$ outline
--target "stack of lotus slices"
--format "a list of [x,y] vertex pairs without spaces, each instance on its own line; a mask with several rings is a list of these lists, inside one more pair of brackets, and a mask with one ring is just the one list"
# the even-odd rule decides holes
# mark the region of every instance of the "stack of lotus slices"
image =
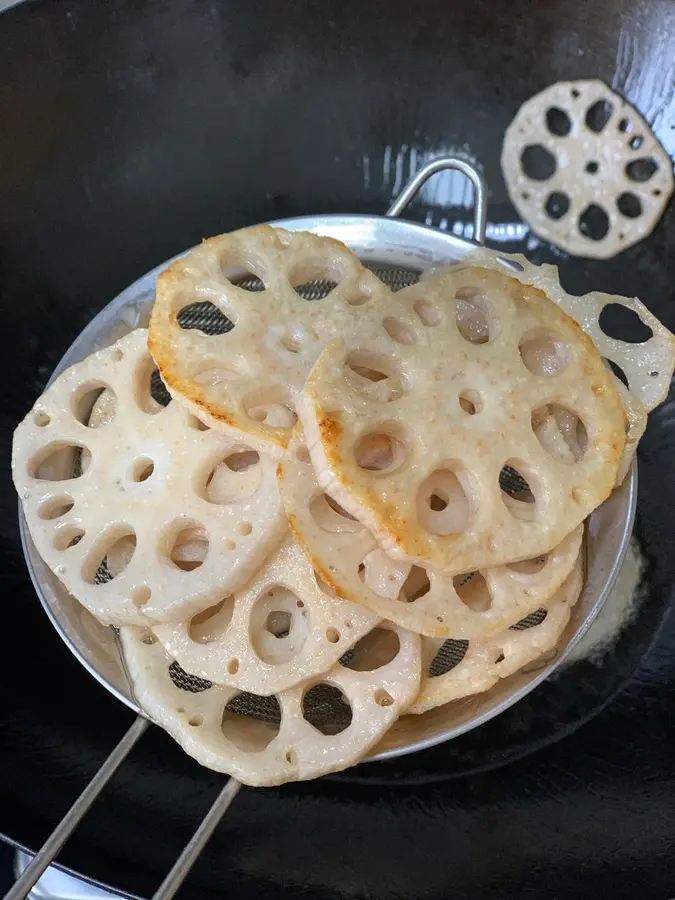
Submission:
[[[160,274],[149,331],[138,329],[62,373],[40,398],[15,432],[11,466],[36,550],[74,597],[101,622],[117,628],[135,695],[143,709],[201,763],[254,786],[316,777],[355,764],[376,745],[401,714],[416,714],[482,691],[555,648],[584,585],[584,522],[626,474],[649,411],[665,397],[675,363],[675,338],[636,300],[593,294],[572,298],[562,290],[553,267],[533,267],[525,260],[481,252],[394,294],[343,245],[329,238],[261,226],[209,239]],[[599,330],[598,317],[607,302],[627,305],[653,330],[651,339],[639,346],[609,339]],[[626,372],[627,388],[611,372],[607,359]],[[320,284],[322,299],[303,299],[312,283]],[[227,327],[207,328],[199,324],[215,316]]]

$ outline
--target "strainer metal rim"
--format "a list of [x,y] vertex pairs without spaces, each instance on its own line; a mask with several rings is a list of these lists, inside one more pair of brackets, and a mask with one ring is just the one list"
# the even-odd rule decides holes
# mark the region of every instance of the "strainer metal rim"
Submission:
[[[421,268],[448,261],[448,250],[454,251],[460,259],[477,244],[425,225],[391,218],[362,215],[329,214],[321,216],[311,215],[271,221],[270,225],[294,231],[303,230],[334,237],[347,243],[359,243],[359,257],[365,262],[387,262],[387,255],[382,251],[383,242],[390,246],[396,245],[396,256],[399,266],[403,257],[408,268]],[[632,531],[637,499],[637,468],[634,463],[621,491],[628,489],[628,511],[615,562],[608,572],[604,588],[564,649],[543,669],[494,707],[448,731],[368,756],[366,761],[378,761],[390,759],[437,745],[462,734],[490,720],[520,700],[552,674],[583,637],[607,599],[620,570]],[[157,277],[171,262],[186,255],[187,250],[148,271],[122,292],[99,312],[77,337],[60,360],[48,382],[48,386],[67,368],[96,348],[105,346],[108,341],[98,342],[98,334],[104,333],[108,323],[118,322],[121,309],[130,307],[140,313],[139,305],[152,298]],[[45,585],[38,575],[32,562],[37,557],[19,501],[19,520],[22,545],[34,588],[54,627],[84,667],[108,690],[131,709],[152,721],[133,698],[133,686],[127,673],[131,696],[127,695],[104,677],[77,648],[45,595]],[[396,232],[407,239],[395,242]],[[120,650],[121,663],[126,672],[123,654]],[[505,270],[511,266],[504,260]]]

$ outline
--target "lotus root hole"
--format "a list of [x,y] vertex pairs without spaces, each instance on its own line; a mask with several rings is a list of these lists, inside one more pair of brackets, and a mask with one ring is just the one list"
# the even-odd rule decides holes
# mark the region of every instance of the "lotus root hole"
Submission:
[[571,129],[571,121],[569,115],[563,109],[556,107],[551,107],[546,112],[546,124],[550,133],[556,136],[561,137],[567,136]]
[[422,324],[427,327],[436,327],[441,323],[442,319],[441,311],[435,302],[429,298],[418,298],[414,303],[414,309]]
[[472,517],[472,506],[462,481],[468,481],[468,474],[460,470],[461,480],[455,469],[443,468],[435,471],[419,486],[417,498],[417,515],[421,526],[431,533],[444,536],[463,532],[469,527]]
[[193,642],[201,644],[211,644],[225,633],[232,619],[234,608],[234,599],[231,595],[216,604],[193,616],[188,625],[188,636]]
[[252,533],[253,527],[250,522],[243,522],[238,524],[238,530],[239,534],[243,536],[247,536]]
[[306,641],[309,629],[307,610],[298,608],[297,603],[299,597],[283,585],[276,585],[267,588],[256,600],[250,613],[249,626],[249,636],[256,654],[265,663],[276,665],[288,662],[300,652]]
[[417,337],[413,328],[401,319],[394,317],[386,317],[383,321],[383,328],[392,340],[396,343],[409,346],[414,345],[417,341]]
[[341,690],[332,684],[320,683],[314,685],[307,690],[303,697],[302,704],[302,710],[305,720],[324,736],[331,736],[340,734],[350,726],[352,719],[352,709],[347,698]]
[[169,557],[174,566],[182,571],[189,572],[199,568],[203,565],[209,550],[209,539],[206,530],[199,524],[194,523],[186,525],[179,530],[174,539],[169,553]]
[[96,384],[82,387],[75,392],[72,399],[72,412],[77,421],[90,428],[97,428],[107,425],[114,419],[117,409],[117,399],[113,390],[104,384]]
[[235,658],[232,659],[227,662],[227,672],[231,675],[235,675],[239,670],[239,660]]
[[262,471],[259,454],[255,451],[246,449],[232,453],[216,463],[211,470],[206,480],[205,487],[200,493],[208,502],[219,505],[225,505],[242,502],[253,495],[259,489],[262,477]]
[[521,358],[526,368],[534,375],[551,377],[561,374],[569,364],[571,357],[571,351],[569,345],[556,333],[544,328],[535,328],[525,333],[520,340],[519,349]]
[[152,460],[146,457],[142,457],[137,459],[133,462],[131,474],[132,481],[137,482],[143,482],[152,476],[154,469],[154,464]]
[[143,412],[149,415],[155,415],[161,413],[171,400],[152,357],[149,353],[144,355],[137,364],[133,379],[133,389],[134,399],[138,408]]
[[547,197],[544,208],[547,214],[550,218],[556,221],[564,217],[570,209],[570,200],[568,195],[563,192],[558,191],[554,191]]
[[610,220],[605,210],[598,204],[592,203],[585,207],[579,217],[578,224],[579,232],[585,237],[593,241],[599,241],[603,239],[609,231],[610,225]]
[[383,707],[387,707],[393,705],[394,701],[389,693],[383,689],[379,689],[375,692],[374,699],[378,706]]
[[122,526],[112,529],[98,540],[88,554],[83,564],[82,577],[88,584],[101,584],[109,582],[119,576],[129,565],[135,553],[136,547],[136,534],[130,526]]
[[520,159],[521,168],[526,177],[536,181],[545,181],[551,178],[555,174],[557,167],[555,156],[541,144],[531,144],[525,146],[522,151]]
[[44,448],[29,461],[28,468],[28,473],[31,477],[41,480],[53,482],[69,480],[78,477],[80,473],[76,469],[76,462],[86,449],[80,445],[66,442],[56,442]]
[[531,425],[536,437],[544,450],[556,459],[564,463],[573,463],[579,461],[584,455],[588,446],[588,433],[583,421],[572,411],[557,403],[551,403],[534,410],[531,416]]
[[624,217],[632,219],[639,217],[643,212],[641,200],[635,194],[628,192],[623,192],[617,199],[617,209]]
[[76,545],[84,537],[85,533],[84,529],[74,526],[67,525],[57,529],[53,541],[54,548],[58,551],[64,551]]
[[296,751],[290,750],[285,753],[285,759],[287,763],[294,766],[297,765],[297,756]]
[[492,340],[499,334],[500,324],[493,305],[484,293],[478,288],[471,286],[462,286],[455,292],[455,319],[458,330],[462,337],[470,343],[478,345],[486,343]]
[[61,495],[59,496],[51,497],[42,503],[39,508],[39,517],[43,520],[54,520],[62,517],[74,507],[74,501],[69,495]]
[[[266,749],[278,735],[281,716],[281,709],[276,696],[264,697],[243,693],[237,695],[230,700],[224,710],[221,722],[222,733],[227,740],[244,752],[260,752]],[[265,709],[267,721],[252,717],[246,712],[260,708]]]
[[599,164],[596,160],[591,160],[586,164],[585,169],[586,173],[594,175],[599,171]]
[[395,630],[377,627],[372,630],[358,641],[341,659],[341,665],[353,671],[362,672],[367,672],[379,669],[393,661],[400,651],[400,639]]
[[335,500],[326,494],[322,493],[314,497],[310,503],[309,510],[312,517],[318,526],[325,531],[336,533],[353,533],[363,530],[363,525],[352,516]]
[[603,333],[612,338],[629,343],[644,343],[653,337],[653,331],[640,317],[636,311],[618,303],[608,303],[602,308],[598,322]]
[[486,580],[480,572],[474,572],[469,575],[459,575],[454,577],[453,581],[453,585],[458,596],[461,601],[466,607],[475,612],[484,612],[490,609],[492,604],[492,598],[488,590]]
[[151,589],[145,584],[134,589],[131,593],[131,599],[134,606],[139,609],[146,605],[149,601],[151,597]]
[[413,565],[405,581],[402,586],[397,599],[400,601],[411,603],[427,595],[431,587],[430,580],[426,571],[423,567]]
[[304,299],[323,299],[333,292],[342,279],[342,273],[337,265],[320,261],[307,260],[293,267],[288,274],[288,279],[296,294]]
[[193,727],[200,727],[203,723],[203,715],[196,715],[189,718],[188,724]]
[[340,638],[340,634],[338,630],[331,627],[326,630],[326,638],[329,642],[334,644],[339,642]]
[[537,515],[536,498],[531,486],[532,477],[529,473],[527,466],[524,462],[517,460],[508,460],[501,471],[499,481],[502,500],[510,514],[515,518],[521,521],[533,522]]
[[355,350],[348,355],[345,361],[345,376],[348,386],[353,390],[372,400],[383,402],[389,402],[399,399],[405,391],[405,384],[399,376],[395,366],[391,360],[381,355],[361,350]]
[[483,403],[481,395],[476,391],[470,390],[462,392],[459,396],[459,404],[462,411],[469,415],[473,416],[481,411],[483,407]]
[[251,420],[272,428],[281,428],[288,429],[292,428],[298,418],[291,408],[284,389],[273,387],[268,389],[254,392],[244,399],[243,404],[245,412]]
[[536,558],[519,561],[508,564],[507,568],[519,574],[527,575],[535,575],[541,572],[546,564],[548,556],[544,555]]
[[614,106],[608,99],[599,99],[588,108],[585,117],[585,125],[592,131],[597,134],[601,133],[607,124],[614,112]]
[[626,165],[625,172],[628,178],[633,181],[639,183],[644,183],[651,179],[659,167],[655,159],[647,157],[631,161]]
[[[354,450],[354,457],[358,466],[365,470],[386,475],[398,469],[404,462],[407,456],[407,450],[400,431],[398,436],[394,433],[378,430],[362,436],[356,443]],[[398,430],[391,426],[391,431]]]
[[33,421],[36,426],[41,427],[46,427],[51,421],[51,417],[45,412],[41,410],[33,410]]
[[261,276],[254,271],[254,266],[240,260],[233,259],[230,254],[224,253],[220,260],[220,267],[223,278],[224,278],[236,287],[241,290],[255,293],[264,291],[266,286]]

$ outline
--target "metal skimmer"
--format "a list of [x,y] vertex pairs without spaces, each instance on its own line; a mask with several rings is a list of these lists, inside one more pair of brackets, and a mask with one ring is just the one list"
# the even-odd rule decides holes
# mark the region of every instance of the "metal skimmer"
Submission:
[[[511,677],[467,703],[448,704],[420,716],[404,716],[396,723],[369,759],[378,760],[409,753],[443,742],[483,723],[523,697],[549,675],[584,634],[608,596],[626,552],[635,512],[636,479],[634,470],[621,487],[590,517],[587,532],[587,571],[585,587],[554,658]],[[478,243],[485,238],[487,189],[482,175],[472,164],[454,157],[446,157],[429,162],[408,184],[384,217],[352,215],[307,216],[270,223],[287,229],[310,231],[342,240],[384,281],[396,289],[415,282],[425,269],[459,261],[477,245],[441,230],[398,219],[424,182],[435,173],[448,169],[458,170],[470,179],[474,191],[473,232]],[[7,895],[5,900],[18,900],[25,897],[150,723],[136,702],[113,629],[103,627],[72,598],[39,557],[20,514],[20,526],[26,560],[37,594],[56,629],[78,659],[109,691],[138,714],[135,722]],[[157,275],[168,265],[169,260],[148,273],[104,308],[76,339],[53,374],[52,380],[63,370],[134,329],[148,324]],[[160,900],[172,898],[239,788],[238,781],[229,778],[206,817],[154,896]],[[306,695],[305,715],[321,730],[339,729],[351,711],[327,690],[310,698],[311,690]],[[213,333],[230,328],[232,324],[216,309],[202,302],[182,311],[183,325]],[[276,699],[240,693],[231,703],[229,712],[272,720],[280,714]],[[466,641],[448,640],[441,647],[431,665],[430,675],[439,675],[458,663],[466,650]],[[191,693],[209,689],[211,683],[188,674],[175,663],[170,670],[175,683]],[[521,495],[530,489],[512,470],[504,469],[500,478],[504,491]],[[302,287],[304,296],[311,300],[323,296],[331,286],[328,282],[312,282]],[[546,613],[539,609],[513,627],[519,629],[537,625]],[[162,403],[170,399],[158,375],[152,381],[154,396]],[[242,285],[254,291],[260,286],[251,278]],[[103,580],[108,576],[103,565],[97,576]],[[513,271],[511,264],[504,260],[505,271]]]

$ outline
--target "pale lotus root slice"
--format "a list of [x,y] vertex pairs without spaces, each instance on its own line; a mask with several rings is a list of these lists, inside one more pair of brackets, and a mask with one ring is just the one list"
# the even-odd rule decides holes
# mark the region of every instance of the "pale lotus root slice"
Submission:
[[280,502],[272,456],[251,449],[244,435],[238,438],[210,431],[176,402],[164,408],[153,397],[149,386],[155,365],[147,349],[147,332],[139,329],[67,370],[43,394],[14,433],[12,466],[14,480],[33,541],[41,556],[70,592],[104,624],[139,624],[181,620],[204,609],[247,582],[288,531]]
[[[675,365],[675,336],[637,299],[597,292],[592,292],[579,296],[568,294],[561,286],[557,267],[549,264],[535,265],[519,254],[504,254],[482,248],[469,254],[463,262],[444,271],[456,271],[477,266],[502,272],[507,271],[510,276],[543,292],[551,299],[587,333],[601,356],[617,365],[625,376],[630,391],[650,412],[667,397]],[[604,308],[617,304],[629,310],[653,333],[646,341],[639,343],[626,342],[606,334],[601,327],[600,318]]]
[[[423,678],[419,696],[407,712],[418,715],[446,703],[489,690],[498,680],[511,676],[525,666],[543,658],[548,662],[548,656],[555,648],[570,619],[572,608],[579,598],[583,587],[583,554],[579,553],[574,568],[548,606],[545,617],[539,624],[507,629],[498,634],[470,641],[464,645],[464,654],[449,670],[435,676],[431,674],[444,642],[433,638],[423,638]],[[453,648],[455,655],[462,650],[461,646]]]
[[327,595],[297,542],[290,535],[280,549],[265,564],[250,583],[212,608],[183,623],[154,626],[154,631],[166,650],[186,671],[219,684],[262,695],[270,695],[294,686],[331,669],[345,652],[377,625],[380,617],[353,603]]
[[[625,415],[612,378],[587,335],[544,294],[502,274],[482,269],[464,269],[421,282],[396,294],[400,304],[407,306],[406,343],[397,343],[387,335],[371,341],[353,338],[332,343],[319,359],[298,402],[298,410],[319,485],[372,532],[382,549],[392,556],[458,574],[547,554],[581,523],[612,491],[625,441]],[[541,429],[542,419],[563,412],[576,423],[570,454]],[[368,386],[374,380],[376,388],[390,387],[388,396],[373,396]],[[504,484],[505,475],[521,485],[517,490]],[[357,377],[355,367],[369,375]]]
[[[364,312],[392,296],[390,290],[360,263],[347,247],[336,240],[307,233],[259,226],[211,238],[168,267],[159,277],[149,332],[149,345],[168,390],[212,428],[234,426],[277,447],[285,446],[296,418],[294,400],[316,358],[328,341],[362,323]],[[223,334],[207,335],[194,326],[181,328],[187,306],[212,303],[234,326]],[[295,287],[320,279],[336,285],[324,299],[309,301],[298,295]],[[252,291],[237,286],[243,272],[261,279],[265,290]]]
[[384,623],[375,630],[377,634],[392,631],[394,644],[384,656],[377,643],[371,651],[368,634],[355,648],[352,661],[334,666],[327,674],[267,698],[192,678],[176,666],[152,632],[139,628],[121,628],[120,637],[135,697],[147,714],[176,740],[189,755],[208,768],[234,776],[247,785],[268,786],[313,778],[357,764],[382,737],[419,693],[421,660],[420,637]]
[[577,256],[607,259],[643,239],[654,229],[670,199],[673,189],[673,163],[640,114],[598,79],[556,83],[531,98],[523,104],[504,134],[501,162],[505,183],[514,206],[537,234]]
[[417,633],[433,636],[466,638],[502,630],[540,607],[545,607],[571,572],[580,550],[584,526],[580,525],[544,558],[488,569],[481,567],[470,579],[392,559],[379,548],[372,534],[325,493],[318,483],[300,432],[296,430],[278,470],[281,495],[292,528],[315,569],[336,594],[364,606],[386,619]]

